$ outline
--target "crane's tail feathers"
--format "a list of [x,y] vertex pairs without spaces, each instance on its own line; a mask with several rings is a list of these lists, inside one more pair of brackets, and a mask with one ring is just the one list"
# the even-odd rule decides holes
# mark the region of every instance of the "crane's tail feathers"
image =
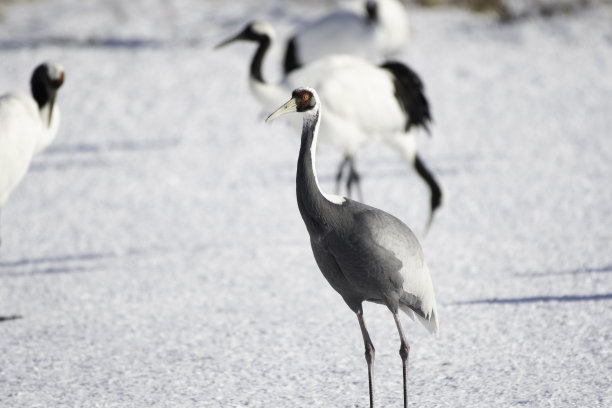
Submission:
[[414,166],[417,172],[429,187],[431,192],[430,205],[430,212],[428,220],[426,224],[424,236],[426,236],[433,221],[434,215],[436,211],[442,204],[444,200],[444,193],[441,186],[437,181],[432,172],[427,167],[417,152],[414,161]]
[[422,82],[417,73],[403,63],[395,61],[388,61],[383,64],[380,67],[391,72],[394,78],[395,88],[395,93],[400,105],[408,117],[406,123],[405,130],[408,131],[412,126],[421,127],[425,129],[430,135],[429,124],[432,120],[429,104],[424,92],[424,87]]
[[400,309],[405,313],[413,320],[415,320],[415,316],[426,329],[432,334],[438,334],[439,329],[437,315],[436,310],[431,310],[430,314],[422,316],[414,311],[404,304],[400,304]]
[[283,64],[284,72],[285,75],[301,67],[303,65],[300,61],[298,56],[298,52],[297,47],[298,49],[297,40],[295,36],[288,41]]

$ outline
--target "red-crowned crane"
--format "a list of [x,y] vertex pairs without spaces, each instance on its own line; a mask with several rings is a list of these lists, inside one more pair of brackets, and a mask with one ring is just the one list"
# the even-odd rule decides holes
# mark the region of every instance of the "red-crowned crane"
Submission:
[[58,90],[64,81],[64,70],[61,65],[50,63],[44,63],[36,67],[31,77],[31,95],[19,92],[11,93],[0,96],[0,209],[4,206],[10,194],[26,174],[33,156],[49,145],[57,135],[60,119],[60,111],[55,103]]

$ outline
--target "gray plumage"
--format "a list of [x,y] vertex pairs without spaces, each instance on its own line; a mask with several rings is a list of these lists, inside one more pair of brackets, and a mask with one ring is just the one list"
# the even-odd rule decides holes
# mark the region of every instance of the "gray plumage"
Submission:
[[331,204],[326,218],[313,216],[305,208],[308,204],[301,205],[300,209],[310,234],[313,253],[318,266],[332,287],[342,296],[349,307],[355,312],[360,311],[362,301],[369,301],[386,305],[393,313],[397,313],[399,308],[408,308],[426,321],[426,326],[431,331],[438,330],[428,324],[435,315],[432,308],[423,308],[423,301],[417,294],[408,292],[404,289],[404,282],[412,276],[419,278],[418,274],[424,267],[422,250],[416,238],[410,229],[394,216],[356,201],[346,199],[341,205]]
[[370,405],[373,406],[373,389],[372,385],[374,350],[363,320],[362,301],[368,301],[386,305],[393,314],[401,340],[400,354],[404,365],[404,403],[407,404],[406,378],[409,347],[400,324],[398,313],[400,309],[412,317],[416,316],[431,333],[438,333],[437,313],[432,281],[418,239],[405,224],[395,217],[376,208],[346,198],[322,193],[317,180],[315,168],[315,156],[318,128],[320,121],[320,104],[316,92],[310,88],[298,88],[293,93],[292,99],[271,115],[268,121],[288,112],[304,112],[304,119],[300,151],[298,158],[296,185],[298,208],[308,231],[315,260],[325,278],[357,315],[365,344],[370,384]]

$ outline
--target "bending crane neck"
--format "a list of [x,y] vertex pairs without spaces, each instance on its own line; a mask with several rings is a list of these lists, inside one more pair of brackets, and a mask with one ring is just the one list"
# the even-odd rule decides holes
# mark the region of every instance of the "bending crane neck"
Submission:
[[324,195],[320,189],[316,174],[315,161],[318,128],[320,116],[320,112],[318,110],[315,115],[304,119],[302,134],[300,151],[298,159],[296,182],[296,191],[299,211],[309,231],[318,230],[322,224],[329,224],[332,220],[333,204]]
[[52,116],[54,113],[54,106],[57,94],[57,90],[45,85],[41,79],[35,76],[31,81],[31,90],[33,99],[36,101],[44,127],[50,128],[52,124]]
[[251,77],[256,81],[260,82],[265,84],[266,83],[263,77],[262,71],[264,58],[270,46],[272,41],[270,37],[264,36],[259,39],[259,45],[251,63],[250,72]]

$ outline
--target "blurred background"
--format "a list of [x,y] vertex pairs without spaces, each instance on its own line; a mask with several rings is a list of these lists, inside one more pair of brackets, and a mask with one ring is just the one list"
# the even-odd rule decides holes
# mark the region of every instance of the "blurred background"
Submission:
[[[342,7],[353,8],[361,2],[222,0],[131,1],[93,0],[0,0],[0,92],[28,91],[31,72],[41,61],[54,60],[64,65],[67,77],[57,97],[63,119],[55,142],[33,159],[28,172],[1,210],[0,289],[0,341],[0,407],[85,406],[367,407],[367,374],[357,319],[319,273],[295,201],[295,164],[299,147],[299,129],[279,123],[263,124],[267,113],[249,91],[249,66],[257,45],[242,42],[219,50],[213,48],[255,19],[268,21],[276,30],[275,42],[265,59],[262,73],[267,81],[280,82],[285,41],[302,25]],[[390,147],[373,141],[357,153],[365,202],[395,215],[412,227],[421,241],[434,283],[440,317],[440,335],[435,338],[403,316],[411,350],[409,395],[413,406],[568,406],[612,406],[612,171],[612,3],[608,0],[416,0],[403,2],[411,26],[405,43],[393,57],[415,69],[422,81],[432,110],[431,136],[417,134],[417,147],[444,189],[445,199],[426,238],[423,233],[428,213],[429,189],[411,168]],[[386,308],[368,303],[364,314],[377,351],[375,387],[379,407],[401,404],[401,365],[394,321]],[[341,151],[321,144],[316,158],[321,188],[332,193]]]

